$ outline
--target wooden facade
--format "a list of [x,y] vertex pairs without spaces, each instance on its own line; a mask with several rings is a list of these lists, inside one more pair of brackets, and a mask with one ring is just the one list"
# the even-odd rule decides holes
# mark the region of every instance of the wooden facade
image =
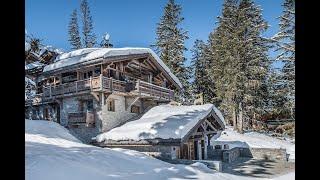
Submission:
[[102,92],[107,94],[114,93],[118,93],[129,96],[138,96],[142,98],[152,98],[160,100],[165,100],[169,101],[173,99],[174,95],[174,91],[172,90],[177,88],[176,84],[164,70],[160,68],[158,64],[151,60],[153,58],[148,54],[141,55],[135,55],[119,57],[115,57],[111,59],[87,63],[66,67],[48,72],[42,73],[46,78],[42,81],[43,87],[41,91],[43,99],[47,100],[86,93],[95,93]]

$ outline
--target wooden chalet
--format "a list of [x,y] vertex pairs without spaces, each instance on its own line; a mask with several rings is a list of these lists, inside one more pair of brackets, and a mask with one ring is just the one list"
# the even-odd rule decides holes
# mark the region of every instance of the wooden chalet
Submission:
[[85,141],[89,141],[93,136],[111,129],[119,125],[138,117],[147,110],[160,103],[170,102],[174,97],[174,90],[179,90],[182,86],[176,76],[171,73],[169,69],[152,50],[145,48],[85,48],[62,54],[57,57],[52,64],[45,66],[41,75],[42,77],[39,82],[42,86],[38,93],[31,103],[28,103],[27,111],[32,111],[25,114],[32,114],[29,118],[41,118],[56,121],[63,125],[74,129]]

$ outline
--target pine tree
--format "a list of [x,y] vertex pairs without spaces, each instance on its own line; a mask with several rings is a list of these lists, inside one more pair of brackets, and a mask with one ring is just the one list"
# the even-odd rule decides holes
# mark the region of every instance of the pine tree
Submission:
[[280,61],[284,63],[282,70],[283,75],[281,79],[285,85],[284,88],[285,93],[288,100],[284,107],[291,110],[291,117],[294,118],[295,106],[295,0],[285,0],[283,4],[284,9],[283,13],[280,17],[280,22],[279,24],[280,30],[272,39],[276,41],[277,49],[276,49],[279,53],[276,60]]
[[207,57],[206,54],[208,50],[208,46],[201,40],[197,39],[194,43],[193,49],[192,50],[192,54],[191,67],[193,70],[192,75],[193,73],[192,90],[193,94],[198,94],[203,93],[204,103],[212,103],[214,102],[213,97],[214,99],[215,95],[213,88],[214,87],[210,78],[208,75],[209,62]]
[[71,15],[71,17],[68,28],[69,40],[70,43],[72,47],[71,49],[75,50],[76,49],[80,49],[82,47],[81,42],[81,38],[80,38],[78,22],[77,14],[77,10],[75,8]]
[[235,108],[233,103],[235,94],[235,80],[234,82],[235,73],[233,49],[235,45],[234,45],[236,24],[235,24],[237,5],[235,0],[225,0],[223,6],[222,15],[218,17],[218,26],[214,32],[210,33],[208,43],[209,48],[206,57],[211,60],[209,62],[211,68],[207,70],[214,84],[214,89],[217,96],[215,100],[219,104],[217,104],[223,112],[228,122],[233,124],[235,128],[237,123]]
[[210,56],[212,69],[209,71],[215,83],[215,88],[218,99],[222,101],[220,105],[230,122],[232,122],[235,129],[239,130],[239,132],[243,132],[244,127],[250,127],[252,120],[258,119],[261,114],[263,113],[267,96],[267,75],[270,65],[267,54],[269,46],[267,41],[261,37],[261,33],[267,29],[267,24],[263,19],[261,13],[261,9],[250,0],[225,0],[223,8],[222,16],[218,17],[219,23],[217,28],[209,37],[209,42],[211,51]]
[[244,109],[243,114],[244,121],[249,125],[252,123],[251,120],[255,120],[264,113],[263,109],[265,106],[264,101],[267,97],[267,89],[266,85],[267,77],[269,70],[270,66],[270,62],[267,53],[270,46],[267,40],[262,37],[261,33],[265,31],[268,27],[267,23],[263,18],[261,12],[263,11],[251,1],[253,0],[242,0],[239,5],[239,10],[238,21],[241,22],[239,28],[240,36],[239,40],[243,48],[240,49],[240,55],[241,65],[244,73],[242,79],[243,81],[241,87],[245,88],[244,89],[241,100],[239,100],[243,102]]
[[82,28],[83,42],[84,47],[89,48],[94,47],[96,43],[96,36],[93,31],[93,25],[92,16],[90,15],[90,11],[89,6],[87,0],[82,0],[80,7],[81,11],[82,24]]
[[178,77],[182,84],[185,89],[179,93],[175,92],[177,101],[184,101],[188,99],[190,95],[189,91],[190,87],[189,79],[190,77],[190,69],[185,64],[186,59],[184,56],[184,52],[187,50],[184,44],[184,40],[188,39],[187,32],[180,27],[180,23],[185,19],[181,15],[181,11],[182,9],[180,5],[176,4],[174,0],[170,0],[167,4],[164,9],[164,15],[161,17],[160,22],[157,27],[156,34],[157,34],[156,43],[152,46],[156,48],[156,50],[160,57],[173,73]]

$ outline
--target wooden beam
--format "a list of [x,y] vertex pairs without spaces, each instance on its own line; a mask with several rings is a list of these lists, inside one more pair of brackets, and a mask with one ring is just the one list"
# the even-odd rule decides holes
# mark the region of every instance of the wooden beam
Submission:
[[91,92],[91,93],[98,102],[100,101],[99,97],[98,92]]
[[212,125],[207,119],[205,121],[209,126],[211,128],[216,131],[218,130],[213,126]]

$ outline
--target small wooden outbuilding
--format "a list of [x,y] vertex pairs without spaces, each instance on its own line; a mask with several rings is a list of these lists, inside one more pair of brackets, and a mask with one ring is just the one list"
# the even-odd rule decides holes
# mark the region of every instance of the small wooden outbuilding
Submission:
[[220,111],[212,104],[185,106],[176,106],[167,104],[154,107],[145,114],[140,119],[129,122],[119,127],[113,129],[96,137],[94,144],[104,147],[130,149],[144,152],[150,155],[167,159],[185,159],[196,160],[207,159],[207,150],[210,145],[210,141],[215,134],[225,129],[225,123]]

